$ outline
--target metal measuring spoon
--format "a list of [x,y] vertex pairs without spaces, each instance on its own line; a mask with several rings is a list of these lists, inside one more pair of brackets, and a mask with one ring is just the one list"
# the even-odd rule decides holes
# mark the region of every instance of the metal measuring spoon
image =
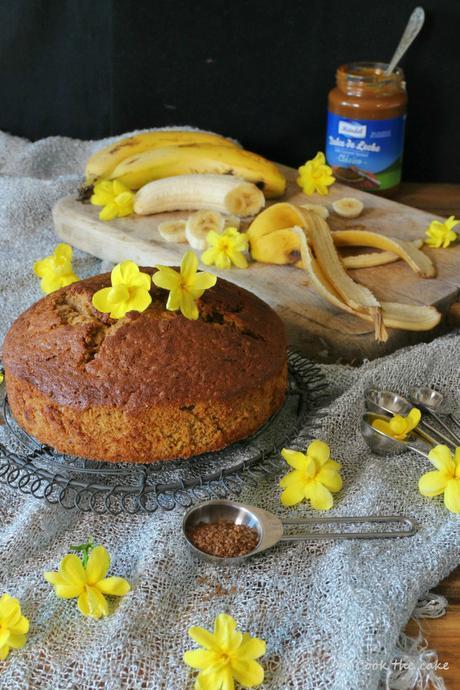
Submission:
[[[386,390],[381,390],[374,388],[367,388],[364,393],[364,398],[366,409],[371,412],[379,414],[394,414],[407,415],[414,405],[400,394]],[[430,444],[435,445],[443,443],[454,449],[454,444],[451,439],[445,435],[422,418],[414,433],[421,436]]]
[[424,23],[425,17],[425,13],[423,8],[419,6],[414,9],[408,21],[401,39],[385,72],[385,76],[391,74],[399,62],[419,33]]
[[379,414],[368,412],[363,415],[361,422],[361,431],[364,439],[371,450],[377,454],[396,454],[405,451],[411,450],[428,459],[428,453],[432,446],[412,432],[407,435],[406,439],[402,440],[398,440],[373,427],[372,424],[377,419],[388,421],[389,417]]
[[454,441],[458,445],[460,445],[460,435],[454,432],[442,418],[442,416],[448,416],[451,420],[453,416],[449,413],[443,413],[439,408],[441,407],[443,400],[442,394],[434,390],[427,387],[416,387],[410,390],[410,397],[414,404],[415,404],[430,415],[436,420],[438,424],[444,428],[444,429]]
[[[395,515],[347,517],[324,517],[301,519],[290,519],[282,520],[275,515],[257,506],[242,504],[228,500],[220,499],[205,502],[189,509],[183,518],[182,527],[184,537],[189,547],[194,554],[207,561],[220,564],[235,564],[270,548],[281,541],[297,541],[349,539],[384,539],[413,536],[419,529],[418,523],[408,517]],[[197,548],[189,538],[188,533],[190,529],[204,523],[213,524],[221,521],[244,525],[257,531],[259,539],[256,547],[249,553],[235,557],[222,557],[209,554]],[[368,523],[379,524],[398,523],[406,529],[382,531],[353,532],[317,531],[306,532],[299,534],[285,534],[285,525],[316,526],[321,524],[342,525],[365,524]]]

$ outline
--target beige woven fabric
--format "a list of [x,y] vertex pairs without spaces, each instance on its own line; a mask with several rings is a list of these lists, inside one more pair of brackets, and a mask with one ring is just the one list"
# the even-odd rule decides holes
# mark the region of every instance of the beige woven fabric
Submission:
[[[234,615],[242,629],[267,640],[265,690],[377,690],[384,666],[391,661],[399,634],[420,597],[453,569],[460,561],[459,518],[445,511],[439,499],[425,499],[417,492],[417,479],[431,465],[413,454],[383,458],[371,455],[358,432],[364,387],[374,384],[406,392],[411,385],[425,382],[458,399],[460,336],[453,336],[408,349],[356,369],[340,366],[325,366],[331,401],[324,414],[291,445],[303,448],[312,435],[325,439],[343,466],[344,488],[335,500],[334,515],[400,513],[416,518],[422,528],[414,538],[396,541],[300,543],[280,546],[238,567],[228,570],[194,562],[180,539],[181,509],[144,516],[101,517],[65,511],[0,485],[0,589],[18,597],[32,625],[25,649],[13,651],[5,662],[0,662],[0,688],[7,690],[190,690],[195,676],[182,662],[182,651],[194,647],[185,632],[191,624],[210,628],[215,616],[223,610]],[[84,162],[96,144],[56,138],[31,143],[2,134],[0,143],[0,240],[1,339],[15,316],[39,296],[38,282],[31,274],[33,260],[49,254],[56,242],[50,215],[52,204],[62,195],[76,191]],[[112,572],[129,578],[134,590],[126,597],[111,603],[111,616],[98,622],[81,617],[74,601],[58,600],[42,575],[44,570],[55,569],[70,544],[85,541],[90,535],[112,553]],[[288,511],[280,507],[276,476],[244,489],[241,499],[267,508],[282,516],[312,516],[307,504]],[[99,272],[100,262],[77,251],[75,269],[80,276]],[[0,430],[0,442],[6,442],[5,429]]]

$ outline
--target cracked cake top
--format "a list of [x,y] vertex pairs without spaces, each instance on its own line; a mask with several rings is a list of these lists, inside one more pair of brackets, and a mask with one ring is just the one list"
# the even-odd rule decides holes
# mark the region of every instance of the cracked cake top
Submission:
[[[190,320],[175,312],[167,311],[165,305],[167,293],[155,286],[151,287],[152,303],[143,313],[129,312],[123,319],[115,320],[97,311],[91,304],[93,294],[101,288],[110,286],[110,272],[74,283],[43,298],[34,304],[15,321],[5,339],[3,353],[5,366],[15,377],[25,380],[60,404],[81,408],[96,406],[119,406],[131,411],[160,403],[193,404],[200,400],[227,399],[254,388],[281,370],[286,362],[286,341],[282,321],[269,306],[250,292],[219,278],[215,286],[207,290],[198,302],[199,320]],[[156,269],[142,268],[145,273],[154,274]]]

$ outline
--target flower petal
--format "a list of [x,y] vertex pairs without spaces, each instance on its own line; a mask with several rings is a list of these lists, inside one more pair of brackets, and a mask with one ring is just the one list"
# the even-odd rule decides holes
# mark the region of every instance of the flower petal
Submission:
[[29,620],[25,616],[21,615],[18,621],[13,624],[10,623],[8,627],[9,627],[10,632],[16,635],[24,635],[28,633],[30,627]]
[[86,589],[84,589],[78,598],[77,604],[80,611],[84,616],[91,616],[90,611],[88,599],[88,594]]
[[421,417],[421,413],[419,409],[415,407],[413,408],[412,408],[407,416],[408,428],[409,431],[413,429],[419,424]]
[[113,576],[99,580],[96,585],[99,590],[104,594],[115,596],[123,596],[127,594],[131,589],[129,582],[125,579],[121,577],[117,576]]
[[332,492],[337,492],[341,490],[343,485],[342,479],[339,473],[336,469],[325,466],[324,465],[316,476],[316,480],[320,482],[324,486]]
[[215,262],[218,251],[215,247],[210,247],[202,253],[201,258],[202,263],[207,266],[213,265]]
[[83,583],[78,583],[74,584],[55,584],[55,591],[56,595],[60,598],[66,599],[70,599],[78,597],[82,592],[84,587]]
[[230,257],[231,262],[239,268],[244,269],[248,268],[248,262],[246,258],[242,252],[235,249],[236,250],[229,249],[228,253],[229,259]]
[[115,203],[110,203],[105,206],[102,209],[99,213],[99,219],[105,221],[109,221],[117,217],[118,213],[118,209]]
[[198,308],[195,301],[190,293],[184,291],[181,298],[180,309],[183,316],[191,320],[197,320],[199,317],[199,313]]
[[317,510],[329,510],[333,505],[333,498],[330,491],[318,481],[313,480],[306,486],[306,496],[310,501],[312,507]]
[[320,466],[321,466],[330,459],[330,450],[328,445],[326,442],[319,440],[313,440],[309,445],[307,449],[307,456],[311,456],[315,458],[318,462]]
[[67,554],[61,561],[59,567],[59,572],[65,584],[86,584],[86,575],[80,558],[75,554]]
[[226,253],[222,251],[218,251],[216,254],[215,258],[215,262],[214,262],[217,268],[224,270],[231,268],[231,262],[230,258]]
[[102,593],[94,587],[87,587],[86,591],[87,591],[89,614],[92,617],[98,619],[101,617],[108,615],[108,603],[105,597]]
[[238,655],[240,659],[247,658],[258,658],[266,653],[266,642],[262,639],[255,637],[251,637],[250,633],[243,633],[243,640],[238,651]]
[[231,665],[234,677],[236,681],[245,687],[252,688],[262,683],[264,679],[264,668],[257,662],[250,659],[238,659],[234,660]]
[[448,478],[442,471],[431,471],[422,475],[419,480],[419,490],[422,495],[430,497],[443,493],[447,485]]
[[170,311],[175,311],[180,309],[181,304],[183,295],[183,291],[181,288],[177,288],[170,291],[166,305],[166,309]]
[[126,302],[127,311],[133,311],[142,312],[146,310],[152,302],[152,298],[148,290],[141,287],[135,287],[130,289],[130,297],[127,303]]
[[242,633],[237,633],[236,630],[237,623],[233,617],[225,613],[221,613],[216,617],[214,625],[214,636],[219,646],[219,647],[227,649],[231,646],[235,635],[239,636],[238,644],[240,644],[242,640]]
[[299,451],[284,448],[280,451],[282,456],[291,467],[298,470],[305,470],[307,459],[305,454]]
[[26,643],[26,636],[23,634],[10,634],[7,645],[11,648],[19,649],[24,647]]
[[218,646],[213,634],[207,630],[201,627],[197,626],[193,626],[188,629],[188,634],[192,640],[201,646],[208,650],[218,651]]
[[301,502],[305,497],[305,483],[293,483],[284,489],[280,497],[280,501],[284,506],[289,507],[297,504]]
[[113,267],[111,274],[111,280],[112,286],[120,285],[131,286],[132,282],[135,282],[139,272],[139,267],[132,261],[126,260]]
[[109,299],[112,288],[106,287],[108,288],[103,288],[94,293],[92,299],[92,304],[95,309],[102,313],[109,313],[113,306]]
[[181,284],[181,277],[179,273],[171,267],[165,266],[156,266],[157,271],[152,277],[152,281],[157,287],[168,290],[173,290],[178,288]]
[[436,468],[436,469],[445,473],[454,475],[455,469],[455,463],[450,449],[445,445],[438,445],[431,449],[428,455],[429,460]]
[[10,637],[10,632],[8,628],[5,628],[0,630],[0,647],[3,647],[8,644]]
[[278,485],[282,488],[286,488],[292,486],[296,484],[305,484],[305,473],[300,470],[293,470],[287,473],[280,481]]
[[9,653],[10,649],[8,645],[2,645],[4,646],[0,646],[0,660],[2,660],[6,659]]
[[217,652],[204,649],[187,650],[183,655],[184,662],[192,668],[201,670],[213,665],[219,657]]
[[193,290],[206,290],[212,287],[216,284],[217,280],[217,276],[213,274],[206,272],[198,272],[193,280]]
[[197,257],[195,253],[191,251],[187,251],[184,255],[181,262],[181,276],[184,283],[188,285],[192,280],[198,268],[199,263]]
[[88,584],[95,584],[104,578],[108,571],[110,566],[110,555],[103,545],[98,545],[90,551],[86,568],[86,576]]
[[448,510],[454,513],[460,513],[460,479],[450,479],[445,490],[444,495],[444,504]]

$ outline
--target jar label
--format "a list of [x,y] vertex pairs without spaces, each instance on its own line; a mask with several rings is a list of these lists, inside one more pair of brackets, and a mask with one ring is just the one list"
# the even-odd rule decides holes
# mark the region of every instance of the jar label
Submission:
[[346,118],[329,112],[327,129],[326,152],[327,163],[333,168],[334,175],[339,182],[369,191],[388,189],[398,184],[401,178],[402,155],[404,139],[405,115],[394,118],[381,120],[358,120]]

